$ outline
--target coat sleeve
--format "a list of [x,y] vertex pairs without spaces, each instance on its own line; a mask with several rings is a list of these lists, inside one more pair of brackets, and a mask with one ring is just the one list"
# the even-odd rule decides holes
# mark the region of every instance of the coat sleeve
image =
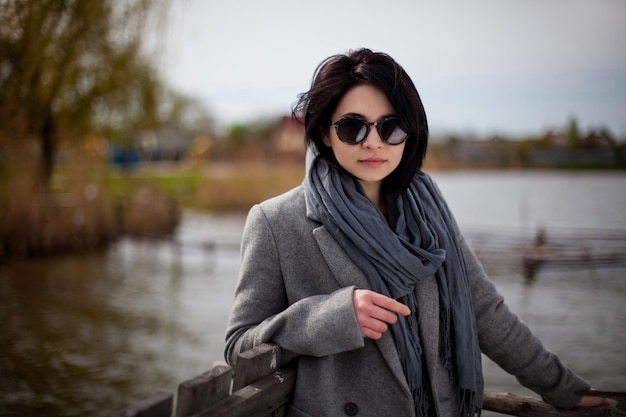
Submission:
[[[261,206],[257,205],[251,209],[247,219],[242,240],[242,261],[226,334],[225,359],[233,365],[238,354],[266,342],[277,343],[283,350],[283,363],[287,362],[299,355],[307,355],[320,357],[364,347],[364,340],[357,323],[352,298],[354,287],[340,288],[333,292],[325,294],[314,294],[295,300],[290,300],[288,285],[298,285],[293,279],[286,283],[281,262],[290,262],[282,258],[270,224]],[[305,279],[307,271],[302,271],[301,279]]]
[[590,385],[565,366],[555,354],[544,347],[542,343],[518,317],[510,311],[504,300],[486,274],[482,266],[463,238],[459,236],[469,276],[481,348],[482,352],[507,372],[515,376],[522,385],[541,395],[544,400],[554,406],[562,408],[573,408],[582,397],[574,393],[578,390],[589,388]]

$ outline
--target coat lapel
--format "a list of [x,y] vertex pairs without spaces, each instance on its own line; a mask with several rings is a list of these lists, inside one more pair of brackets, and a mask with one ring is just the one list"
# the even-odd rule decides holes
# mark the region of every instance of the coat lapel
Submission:
[[326,262],[332,271],[335,279],[337,280],[341,287],[347,287],[353,285],[359,288],[366,289],[370,289],[370,285],[366,277],[360,269],[356,266],[337,242],[330,234],[324,225],[313,230],[313,235],[317,242],[320,250]]

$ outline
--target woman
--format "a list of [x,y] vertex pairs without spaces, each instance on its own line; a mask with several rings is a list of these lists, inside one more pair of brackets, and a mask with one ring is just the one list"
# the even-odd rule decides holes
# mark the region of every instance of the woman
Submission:
[[510,312],[465,241],[436,186],[420,168],[426,151],[428,131],[425,113],[417,91],[406,72],[388,55],[364,49],[328,58],[316,70],[311,89],[301,96],[293,115],[303,117],[309,150],[306,178],[302,186],[253,207],[248,215],[242,243],[242,264],[226,337],[225,358],[232,364],[238,354],[268,341],[282,346],[284,363],[295,361],[297,378],[288,416],[479,416],[483,390],[481,351],[553,405],[566,408],[604,403],[591,397],[582,398],[575,392],[590,386],[567,368]]

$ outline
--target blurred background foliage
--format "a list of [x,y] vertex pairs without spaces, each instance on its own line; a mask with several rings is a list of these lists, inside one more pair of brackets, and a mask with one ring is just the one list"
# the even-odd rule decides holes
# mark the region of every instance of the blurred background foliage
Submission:
[[[198,102],[169,90],[160,77],[154,59],[170,2],[163,0],[60,0],[1,0],[0,5],[0,200],[0,256],[42,254],[73,248],[98,246],[114,238],[127,223],[118,221],[119,210],[113,207],[103,181],[106,175],[108,151],[111,145],[124,147],[141,131],[156,129],[164,125],[193,129],[188,117],[199,117],[207,128],[206,112]],[[163,222],[171,229],[172,217]],[[141,197],[146,195],[146,187],[142,185]],[[157,201],[167,197],[152,196]],[[127,195],[126,201],[137,200]]]

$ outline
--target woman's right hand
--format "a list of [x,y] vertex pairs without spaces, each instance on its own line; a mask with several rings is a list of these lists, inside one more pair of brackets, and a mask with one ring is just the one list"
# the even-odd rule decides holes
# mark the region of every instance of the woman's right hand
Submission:
[[373,339],[380,339],[384,332],[388,330],[388,325],[397,322],[397,313],[406,316],[412,313],[407,306],[391,298],[379,293],[369,290],[356,289],[353,294],[353,299],[356,316],[361,332],[366,337]]

